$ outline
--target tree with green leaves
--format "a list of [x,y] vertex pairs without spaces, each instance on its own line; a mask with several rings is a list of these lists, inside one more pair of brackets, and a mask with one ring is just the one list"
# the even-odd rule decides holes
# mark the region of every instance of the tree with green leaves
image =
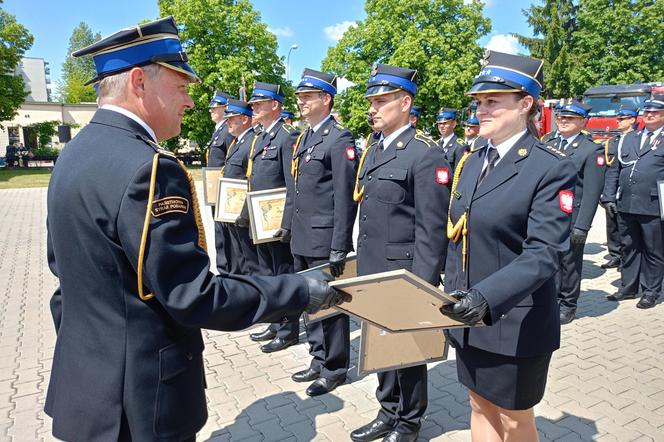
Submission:
[[71,57],[71,53],[94,43],[101,39],[100,33],[94,33],[85,22],[81,22],[73,31],[69,40],[68,53],[68,57],[62,66],[63,80],[58,89],[59,101],[67,103],[96,102],[96,94],[92,85],[86,85],[84,84],[96,76],[94,63],[91,57],[83,57],[75,58]]
[[572,89],[571,82],[570,69],[574,59],[572,55],[574,48],[574,32],[578,29],[577,14],[578,8],[573,0],[545,0],[543,5],[533,5],[527,10],[522,10],[529,24],[533,31],[534,37],[523,36],[518,34],[514,34],[518,41],[530,51],[531,56],[544,60],[545,81],[543,95],[548,98],[567,97]]
[[285,72],[283,60],[277,56],[277,37],[268,31],[259,14],[248,0],[158,0],[161,16],[173,15],[181,29],[180,38],[189,57],[189,62],[202,80],[202,84],[193,84],[189,89],[196,108],[186,114],[183,123],[181,136],[197,142],[201,147],[205,146],[214,128],[207,109],[208,104],[217,89],[226,91],[237,98],[242,84],[246,84],[248,94],[255,80],[283,85],[286,93],[287,103],[292,105],[294,98],[291,86],[286,84],[283,77]]
[[16,21],[16,17],[0,8],[0,121],[12,120],[27,95],[22,77],[15,75],[16,67],[25,53],[33,45],[33,37],[27,29]]
[[346,126],[357,135],[363,135],[369,132],[366,115],[369,105],[363,96],[373,63],[381,63],[417,69],[416,79],[418,90],[414,103],[424,108],[418,126],[425,128],[433,126],[438,109],[443,106],[460,108],[468,104],[469,98],[465,95],[480,67],[483,51],[476,41],[490,31],[490,21],[482,15],[482,2],[476,0],[468,2],[461,0],[372,0],[365,3],[366,19],[349,28],[335,46],[330,48],[322,64],[323,69],[356,83],[337,96],[337,106]]

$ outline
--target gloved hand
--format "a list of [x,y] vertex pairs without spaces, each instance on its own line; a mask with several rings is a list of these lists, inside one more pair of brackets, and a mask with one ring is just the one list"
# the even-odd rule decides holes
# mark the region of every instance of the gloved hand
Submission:
[[248,219],[240,217],[238,217],[235,222],[235,226],[238,227],[243,228],[247,228],[250,226],[250,222]]
[[279,228],[274,234],[273,236],[274,238],[278,238],[282,243],[289,243],[291,239],[291,231],[288,229]]
[[571,242],[574,244],[581,244],[585,243],[587,236],[588,232],[581,229],[575,227],[575,228],[572,229],[571,236]]
[[617,206],[615,202],[605,202],[603,205],[606,211],[611,217],[615,217],[618,213]]
[[329,308],[351,300],[351,296],[342,292],[336,290],[327,284],[334,279],[331,275],[321,270],[314,270],[316,271],[307,272],[303,275],[307,283],[309,291],[309,304],[304,311],[311,314]]
[[334,249],[330,251],[329,259],[330,267],[330,272],[335,278],[341,276],[345,267],[345,263],[347,252]]
[[474,289],[467,291],[457,290],[450,295],[459,300],[453,304],[447,304],[440,308],[441,313],[453,319],[468,325],[473,325],[482,320],[486,316],[489,307],[487,301],[480,292]]

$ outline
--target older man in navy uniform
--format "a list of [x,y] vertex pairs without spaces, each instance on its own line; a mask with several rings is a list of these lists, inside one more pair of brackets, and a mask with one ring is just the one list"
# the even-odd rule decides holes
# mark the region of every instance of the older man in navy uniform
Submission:
[[645,129],[628,133],[623,138],[618,157],[617,172],[607,179],[605,195],[607,210],[618,211],[619,228],[623,242],[623,262],[621,270],[621,285],[617,294],[608,296],[609,300],[619,300],[635,298],[639,293],[643,294],[636,307],[645,309],[654,307],[660,295],[664,273],[664,235],[660,213],[658,181],[664,180],[664,136],[662,129],[664,125],[664,94],[657,94],[643,104]]
[[[225,164],[222,169],[222,176],[225,178],[245,180],[248,166],[250,147],[255,134],[252,124],[253,112],[249,103],[239,100],[229,99],[225,115],[229,132],[235,139],[229,146]],[[257,249],[250,236],[248,227],[227,223],[221,223],[229,235],[229,244],[225,247],[229,255],[229,273],[251,275],[261,274],[258,260]]]
[[589,134],[582,132],[586,125],[591,107],[572,99],[561,106],[556,115],[557,130],[558,136],[549,135],[544,137],[543,141],[564,153],[576,166],[577,176],[574,194],[574,209],[572,213],[572,225],[570,247],[561,260],[559,275],[559,287],[560,321],[563,325],[574,321],[580,292],[582,273],[584,248],[588,232],[595,214],[604,185],[605,167],[605,159],[603,147],[593,141]]
[[[224,114],[230,95],[222,91],[216,91],[211,100],[208,107],[211,118],[215,124],[215,129],[207,146],[207,165],[210,167],[221,167],[225,164],[225,160],[228,148],[233,141],[233,136],[229,133]],[[215,244],[217,268],[219,272],[230,272],[232,256],[229,246],[230,239],[228,230],[224,223],[214,222],[215,234]],[[212,210],[213,217],[216,208],[213,205]]]
[[45,410],[53,419],[53,436],[65,441],[192,441],[207,419],[201,326],[222,330],[240,330],[254,323],[297,317],[307,305],[327,307],[338,296],[322,281],[291,274],[274,277],[217,276],[210,272],[210,263],[193,179],[179,160],[156,144],[179,134],[182,115],[194,106],[186,87],[197,78],[180,43],[175,22],[171,17],[128,28],[74,53],[75,57],[92,54],[100,87],[100,107],[89,124],[63,150],[53,172],[48,191],[48,263],[61,284],[50,300],[57,336]]
[[[360,204],[358,250],[358,274],[365,275],[404,268],[437,287],[446,251],[447,240],[444,234],[452,172],[449,164],[433,140],[417,133],[409,122],[409,114],[417,88],[414,78],[416,74],[415,70],[378,64],[373,68],[366,92],[375,129],[381,131],[381,138],[363,153],[354,196]],[[385,436],[385,441],[415,441],[427,406],[427,369],[425,364],[412,367],[378,373],[379,385],[376,394],[382,407],[376,419],[351,433],[351,439],[355,441],[368,441]]]
[[[293,189],[293,178],[291,174],[291,160],[294,146],[300,131],[283,121],[281,115],[284,96],[280,85],[261,82],[256,82],[249,101],[252,105],[255,121],[261,124],[264,129],[260,134],[255,135],[250,148],[247,176],[250,190],[255,191],[282,188]],[[293,272],[293,260],[289,243],[290,237],[281,235],[278,241],[259,244],[257,246],[260,273],[268,275],[276,275]],[[262,332],[250,334],[251,339],[258,341],[271,340],[260,347],[262,351],[268,353],[284,349],[299,342],[299,318],[273,324]],[[284,219],[289,219],[292,215],[292,205],[287,201],[283,215]],[[238,224],[248,224],[248,213],[246,209],[238,220]]]
[[[293,254],[295,272],[329,262],[333,276],[338,276],[343,272],[346,255],[353,250],[352,233],[357,210],[353,197],[353,187],[358,160],[353,138],[350,132],[338,124],[330,114],[336,93],[336,75],[309,69],[305,69],[295,93],[302,117],[307,119],[310,127],[297,141],[293,155],[293,166],[294,186],[288,194],[289,205],[293,206],[293,219],[284,218],[279,236],[291,236],[291,250]],[[349,363],[350,345],[349,319],[347,315],[340,314],[332,317],[309,323],[306,327],[312,360],[309,369],[295,373],[292,377],[296,382],[314,381],[306,391],[311,397],[329,392],[345,381]]]
[[[617,120],[618,129],[620,133],[609,139],[604,142],[605,154],[605,161],[607,168],[605,179],[605,187],[607,183],[614,183],[618,176],[617,153],[624,137],[628,133],[636,129],[639,109],[635,107],[621,107],[616,116]],[[616,268],[621,265],[622,257],[622,243],[619,232],[617,218],[618,214],[616,210],[609,210],[606,204],[607,201],[605,197],[609,190],[605,189],[600,200],[606,212],[606,223],[607,245],[609,256],[608,260],[600,266],[603,268]],[[612,209],[616,207],[612,205]]]
[[437,113],[436,123],[441,137],[438,142],[439,146],[453,170],[467,148],[463,140],[458,138],[454,131],[457,125],[457,110],[452,108],[443,108]]

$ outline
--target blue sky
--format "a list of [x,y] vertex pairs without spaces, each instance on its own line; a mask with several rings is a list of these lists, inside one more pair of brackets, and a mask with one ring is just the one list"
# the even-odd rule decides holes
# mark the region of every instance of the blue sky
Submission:
[[[51,79],[54,84],[60,79],[62,64],[66,56],[68,41],[72,31],[82,20],[95,31],[105,36],[145,19],[158,18],[157,0],[114,0],[105,7],[93,0],[5,0],[1,7],[12,14],[34,34],[35,43],[26,56],[43,58],[50,63]],[[299,48],[290,52],[290,80],[295,81],[305,67],[317,69],[329,48],[351,22],[365,18],[363,0],[337,0],[333,2],[317,0],[310,0],[306,2],[291,0],[251,0],[256,9],[260,11],[262,19],[277,36],[279,44],[279,55],[286,57],[292,45],[297,44]],[[485,15],[492,20],[492,32],[479,43],[485,46],[489,43],[492,48],[511,51],[518,49],[508,34],[514,32],[524,34],[531,34],[521,10],[533,3],[526,0],[485,0]]]

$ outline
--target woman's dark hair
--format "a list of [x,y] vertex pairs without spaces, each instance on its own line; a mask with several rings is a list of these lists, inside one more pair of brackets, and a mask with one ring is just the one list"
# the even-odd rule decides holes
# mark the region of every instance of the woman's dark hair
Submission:
[[[533,97],[533,104],[529,110],[527,117],[527,129],[531,134],[537,138],[539,138],[539,131],[534,121],[540,112],[540,109],[537,98]],[[519,101],[530,94],[523,92],[518,92],[517,95]]]

